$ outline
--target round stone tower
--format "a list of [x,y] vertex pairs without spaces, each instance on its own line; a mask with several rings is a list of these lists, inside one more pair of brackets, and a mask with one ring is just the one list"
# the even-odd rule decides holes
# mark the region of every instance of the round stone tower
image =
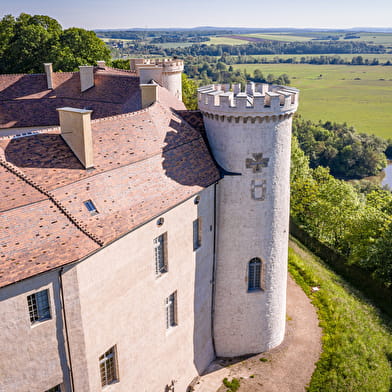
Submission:
[[284,338],[285,324],[290,187],[290,156],[292,117],[298,106],[298,90],[293,88],[252,83],[247,85],[245,92],[241,92],[240,85],[233,85],[231,90],[229,85],[212,85],[198,89],[198,104],[203,116],[207,135],[213,154],[223,173],[223,179],[218,183],[217,240],[214,306],[214,338],[217,357],[231,357],[266,351],[280,344]]
[[161,82],[162,86],[168,90],[180,100],[182,100],[182,73],[184,68],[184,64],[183,60],[174,59],[170,60],[165,59],[164,61],[157,62],[157,64],[162,67],[162,75]]

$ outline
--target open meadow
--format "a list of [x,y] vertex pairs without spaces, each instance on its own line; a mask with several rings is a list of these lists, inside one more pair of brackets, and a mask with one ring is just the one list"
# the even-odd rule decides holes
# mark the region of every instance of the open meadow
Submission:
[[237,64],[232,67],[253,73],[254,69],[260,69],[266,78],[267,74],[279,75],[285,73],[289,75],[292,86],[301,89],[299,112],[307,119],[315,121],[320,120],[324,121],[345,122],[355,127],[358,132],[372,133],[385,138],[392,138],[392,66],[366,66],[332,65],[290,64]]

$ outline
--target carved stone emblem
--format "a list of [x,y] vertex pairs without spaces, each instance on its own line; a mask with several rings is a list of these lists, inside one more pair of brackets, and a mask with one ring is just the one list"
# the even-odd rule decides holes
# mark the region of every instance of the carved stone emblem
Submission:
[[246,168],[251,168],[253,169],[253,173],[257,173],[261,172],[263,167],[268,167],[269,158],[263,158],[263,153],[256,153],[252,154],[253,158],[247,158],[246,161]]
[[251,193],[252,199],[260,201],[266,200],[265,199],[267,187],[266,186],[266,180],[262,180],[260,179],[258,180],[252,180],[251,183]]

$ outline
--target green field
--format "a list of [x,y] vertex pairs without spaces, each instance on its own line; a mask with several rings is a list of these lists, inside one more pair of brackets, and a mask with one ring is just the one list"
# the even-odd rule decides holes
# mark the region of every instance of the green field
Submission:
[[292,42],[297,42],[308,41],[312,39],[312,37],[308,37],[299,35],[293,35],[282,33],[278,33],[274,34],[245,34],[240,36],[254,38],[259,38],[269,40],[281,41]]
[[392,45],[392,33],[375,33],[377,34],[371,33],[355,33],[355,35],[361,37],[358,39],[353,39],[358,41],[373,42],[374,44],[381,45]]
[[392,62],[392,53],[376,54],[344,54],[338,53],[340,54],[302,54],[304,55],[298,54],[278,54],[280,55],[275,54],[271,55],[250,55],[249,57],[260,59],[267,59],[268,62],[276,58],[283,59],[294,58],[299,63],[302,57],[309,58],[324,56],[327,57],[338,56],[344,60],[348,60],[351,61],[353,57],[361,56],[364,60],[367,59],[371,61],[375,58],[379,60],[379,62],[384,63],[388,60]]
[[[158,43],[153,45],[155,45],[162,48],[172,48],[183,47],[187,47],[192,45],[196,43],[190,42],[168,42],[166,43]],[[207,41],[206,43],[208,43]]]
[[210,41],[204,42],[205,44],[224,45],[241,45],[246,44],[246,42],[242,40],[238,39],[229,38],[225,36],[211,36],[210,39]]
[[392,137],[392,66],[363,66],[329,65],[291,64],[237,64],[233,66],[251,73],[257,68],[261,70],[265,77],[269,74],[279,75],[284,73],[288,74],[291,80],[291,85],[300,89],[300,102],[299,113],[308,119],[315,121],[321,120],[326,121],[345,122],[355,127],[358,132],[373,133],[385,138]]

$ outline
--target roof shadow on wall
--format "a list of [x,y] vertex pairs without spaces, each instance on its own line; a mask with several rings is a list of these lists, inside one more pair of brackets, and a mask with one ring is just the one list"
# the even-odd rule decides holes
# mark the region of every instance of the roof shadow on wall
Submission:
[[165,171],[166,176],[179,183],[186,186],[195,186],[207,187],[216,181],[220,178],[218,169],[214,161],[200,132],[190,126],[184,121],[179,118],[176,119],[172,118],[167,126],[171,129],[167,132],[164,140],[165,145],[162,151],[162,155],[163,159],[162,166]]
[[4,151],[6,160],[16,166],[22,168],[43,168],[85,170],[81,164],[59,134],[38,134],[33,136],[17,138],[11,139]]

